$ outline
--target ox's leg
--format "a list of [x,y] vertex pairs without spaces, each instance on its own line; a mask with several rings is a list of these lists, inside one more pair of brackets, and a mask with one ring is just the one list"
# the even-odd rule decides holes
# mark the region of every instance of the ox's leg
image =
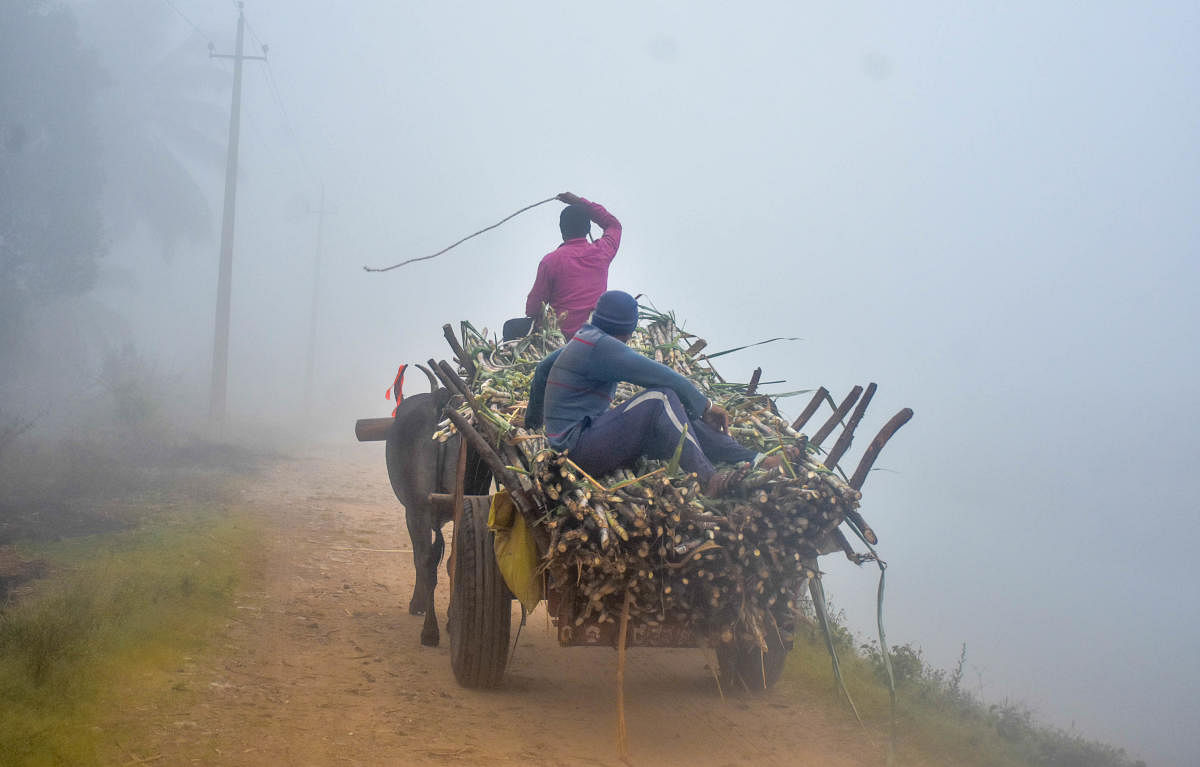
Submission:
[[432,588],[428,584],[428,564],[433,548],[433,536],[430,523],[431,517],[430,510],[413,508],[405,510],[406,521],[412,546],[415,576],[414,590],[409,606],[409,614],[414,615],[424,615],[431,605]]
[[421,641],[422,645],[433,647],[439,646],[440,635],[436,617],[434,595],[437,583],[437,570],[444,551],[444,539],[440,526],[434,524],[434,541],[427,564],[426,582],[427,586],[427,608],[421,634]]
[[440,418],[440,411],[450,397],[448,389],[432,394],[419,394],[404,399],[397,407],[394,423],[388,434],[385,453],[389,479],[396,497],[404,507],[406,523],[412,545],[415,570],[414,592],[409,604],[409,613],[422,616],[428,608],[427,562],[434,542],[433,529],[433,512],[427,496],[442,486],[439,482],[438,444],[431,439]]

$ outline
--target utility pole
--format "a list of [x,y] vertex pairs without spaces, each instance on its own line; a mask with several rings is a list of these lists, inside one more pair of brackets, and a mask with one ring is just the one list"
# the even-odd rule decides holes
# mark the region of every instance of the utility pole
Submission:
[[326,214],[331,212],[327,210],[325,203],[325,189],[322,183],[320,194],[320,207],[316,212],[318,217],[316,245],[314,263],[312,294],[310,316],[310,330],[308,344],[304,393],[304,406],[306,415],[312,413],[312,393],[313,389],[320,285],[320,275],[323,239],[323,225]]
[[225,58],[234,60],[234,77],[228,143],[221,239],[210,399],[210,420],[219,423],[225,420],[226,404],[229,336],[230,330],[231,283],[237,180],[242,74],[242,63],[244,59],[266,60],[265,56],[245,56],[243,50],[245,21],[242,2],[237,2],[239,13],[234,54],[216,54],[211,42],[209,46],[209,58]]

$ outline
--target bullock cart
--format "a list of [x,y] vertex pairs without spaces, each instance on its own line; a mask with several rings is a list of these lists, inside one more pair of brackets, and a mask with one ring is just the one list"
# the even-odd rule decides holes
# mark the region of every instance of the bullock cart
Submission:
[[[494,529],[487,524],[495,495],[471,494],[464,487],[465,467],[477,459],[490,470],[497,492],[504,491],[530,539],[540,586],[536,599],[544,599],[562,646],[614,646],[622,659],[627,647],[710,647],[716,651],[718,682],[727,689],[765,690],[779,678],[788,652],[803,590],[819,587],[818,556],[839,551],[860,564],[871,556],[855,552],[842,528],[873,545],[877,537],[859,511],[860,489],[885,443],[913,414],[905,407],[882,426],[849,476],[838,467],[877,388],[856,386],[839,402],[823,387],[815,391],[797,420],[783,421],[772,397],[758,392],[760,370],[745,384],[728,383],[714,370],[705,342],[677,328],[671,315],[650,313],[630,344],[689,377],[733,415],[732,434],[764,453],[787,449],[800,455],[772,472],[750,471],[732,498],[704,499],[696,478],[679,472],[677,459],[650,463],[606,477],[592,478],[565,455],[553,452],[540,434],[523,429],[524,395],[533,364],[562,340],[552,327],[522,341],[499,344],[463,323],[460,336],[448,324],[442,329],[454,355],[453,362],[430,359],[423,370],[445,389],[443,420],[434,434],[417,436],[454,445],[456,471],[450,488],[427,494],[437,518],[453,520],[448,627],[453,671],[459,684],[474,689],[501,684],[508,659],[513,593],[498,564]],[[366,419],[357,423],[359,440],[384,439],[392,419]],[[826,403],[832,413],[810,434],[804,429]],[[824,444],[841,427],[831,447]]]

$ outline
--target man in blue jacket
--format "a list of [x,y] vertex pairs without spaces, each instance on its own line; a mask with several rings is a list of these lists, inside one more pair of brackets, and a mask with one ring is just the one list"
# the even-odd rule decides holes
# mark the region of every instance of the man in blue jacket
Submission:
[[[589,473],[599,476],[632,464],[640,455],[665,460],[673,455],[687,426],[680,462],[682,469],[697,474],[709,496],[720,496],[736,483],[741,474],[735,470],[715,471],[713,463],[761,462],[768,469],[782,462],[778,455],[762,459],[762,455],[741,446],[727,434],[729,413],[701,393],[688,379],[666,366],[645,357],[626,345],[638,321],[638,306],[633,296],[621,291],[607,291],[598,300],[589,323],[584,323],[567,345],[547,356],[538,366],[533,379],[525,421],[528,429],[545,425],[546,436],[554,450],[569,451],[572,460]],[[615,408],[609,408],[618,384],[622,380],[647,389]]]

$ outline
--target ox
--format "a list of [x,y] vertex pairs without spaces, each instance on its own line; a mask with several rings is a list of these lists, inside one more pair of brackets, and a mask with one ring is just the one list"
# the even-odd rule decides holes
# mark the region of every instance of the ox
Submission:
[[[453,493],[461,438],[456,434],[444,443],[432,438],[451,394],[447,388],[437,388],[437,380],[427,371],[433,391],[404,398],[398,405],[386,438],[386,462],[390,483],[397,498],[404,507],[406,522],[412,545],[416,579],[408,611],[413,615],[425,615],[420,642],[427,646],[438,646],[440,637],[435,611],[434,594],[437,583],[437,570],[444,552],[442,528],[451,518],[448,512],[435,506],[430,499],[431,493]],[[465,474],[465,493],[469,495],[486,495],[491,478],[490,473],[474,451],[468,450]]]

